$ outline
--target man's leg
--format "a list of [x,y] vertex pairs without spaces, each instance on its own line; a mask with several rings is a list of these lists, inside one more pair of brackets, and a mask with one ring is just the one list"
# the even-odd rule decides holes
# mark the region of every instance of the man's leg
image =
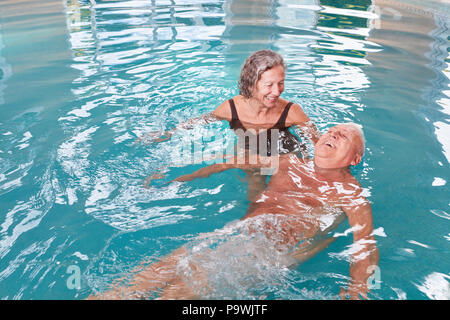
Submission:
[[246,179],[248,183],[248,187],[247,198],[250,202],[254,200],[256,196],[258,196],[261,192],[265,190],[266,186],[267,186],[266,181],[267,176],[261,175],[259,171],[260,170],[245,170],[246,175]]
[[[118,284],[113,284],[110,289],[100,294],[88,296],[88,299],[123,300],[130,299],[143,299],[148,296],[149,292],[153,292],[158,290],[162,290],[172,283],[179,281],[177,273],[177,266],[181,258],[186,255],[187,251],[184,247],[181,247],[159,261],[148,266],[141,271],[137,270],[131,281],[129,281],[128,285]],[[120,279],[115,283],[124,281]]]

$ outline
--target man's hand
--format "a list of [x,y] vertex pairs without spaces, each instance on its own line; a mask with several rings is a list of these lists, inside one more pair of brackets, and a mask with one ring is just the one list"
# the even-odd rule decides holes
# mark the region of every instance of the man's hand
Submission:
[[369,290],[367,284],[355,284],[351,283],[350,285],[349,283],[348,289],[342,288],[340,291],[339,295],[343,301],[348,299],[351,300],[355,300],[368,299],[367,294]]

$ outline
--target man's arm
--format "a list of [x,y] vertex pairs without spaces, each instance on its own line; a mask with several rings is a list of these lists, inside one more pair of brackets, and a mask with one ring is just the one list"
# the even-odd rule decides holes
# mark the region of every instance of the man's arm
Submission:
[[228,157],[225,163],[220,163],[207,166],[200,169],[190,174],[183,175],[171,181],[188,181],[193,180],[197,178],[202,178],[210,176],[212,174],[217,173],[231,169],[236,168],[244,170],[252,169],[256,169],[266,167],[272,167],[272,162],[267,160],[271,157],[266,157],[258,156],[254,158],[256,159],[255,163],[239,163],[243,161],[240,157],[236,156],[231,156],[233,157]]
[[362,203],[352,206],[343,207],[348,217],[350,225],[354,229],[353,234],[354,249],[352,253],[350,265],[350,274],[351,280],[347,292],[341,290],[341,296],[343,299],[347,295],[352,299],[359,299],[360,297],[367,298],[367,293],[370,289],[368,283],[369,278],[377,267],[379,259],[379,254],[375,239],[373,235],[373,222],[371,204],[366,200]]
[[197,178],[202,178],[210,176],[211,174],[220,172],[233,168],[233,166],[232,165],[228,165],[224,163],[219,163],[221,164],[214,164],[200,169],[190,174],[183,175],[171,181],[181,181],[179,182],[189,181],[193,180]]

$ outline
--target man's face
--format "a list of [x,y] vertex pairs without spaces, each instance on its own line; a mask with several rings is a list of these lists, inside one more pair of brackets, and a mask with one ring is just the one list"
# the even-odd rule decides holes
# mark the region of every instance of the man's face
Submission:
[[349,125],[341,124],[331,128],[324,134],[321,137],[315,146],[315,163],[322,168],[342,168],[351,165],[355,165],[359,163],[361,159],[361,156],[358,151],[361,147],[362,143],[361,139],[356,129]]

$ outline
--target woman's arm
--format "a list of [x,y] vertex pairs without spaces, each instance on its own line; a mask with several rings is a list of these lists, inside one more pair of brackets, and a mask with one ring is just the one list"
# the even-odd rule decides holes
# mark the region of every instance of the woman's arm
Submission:
[[193,128],[198,125],[203,125],[222,120],[231,121],[231,112],[228,100],[223,102],[212,112],[207,113],[200,116],[189,119],[179,124],[174,128],[164,133],[167,137],[165,140],[169,139],[174,132],[178,129],[182,129],[189,130]]
[[195,126],[208,124],[213,122],[221,120],[221,119],[216,116],[215,116],[214,112],[210,112],[200,116],[189,119],[179,124],[173,129],[171,130],[175,131],[177,129],[193,129]]
[[[315,144],[319,139],[321,135],[320,131],[316,127],[312,120],[308,117],[301,107],[297,104],[293,104],[290,110],[288,117],[287,122],[296,126],[301,130],[301,134],[296,130],[296,133],[301,135],[301,136],[305,136],[309,139]],[[296,128],[294,126],[294,131]]]
[[157,131],[148,133],[141,136],[134,141],[139,143],[140,141],[149,142],[162,142],[170,139],[171,137],[177,130],[182,129],[189,130],[194,128],[195,126],[208,124],[213,122],[222,120],[213,113],[215,112],[210,112],[200,116],[192,118],[180,123],[175,127],[169,130],[162,133]]

